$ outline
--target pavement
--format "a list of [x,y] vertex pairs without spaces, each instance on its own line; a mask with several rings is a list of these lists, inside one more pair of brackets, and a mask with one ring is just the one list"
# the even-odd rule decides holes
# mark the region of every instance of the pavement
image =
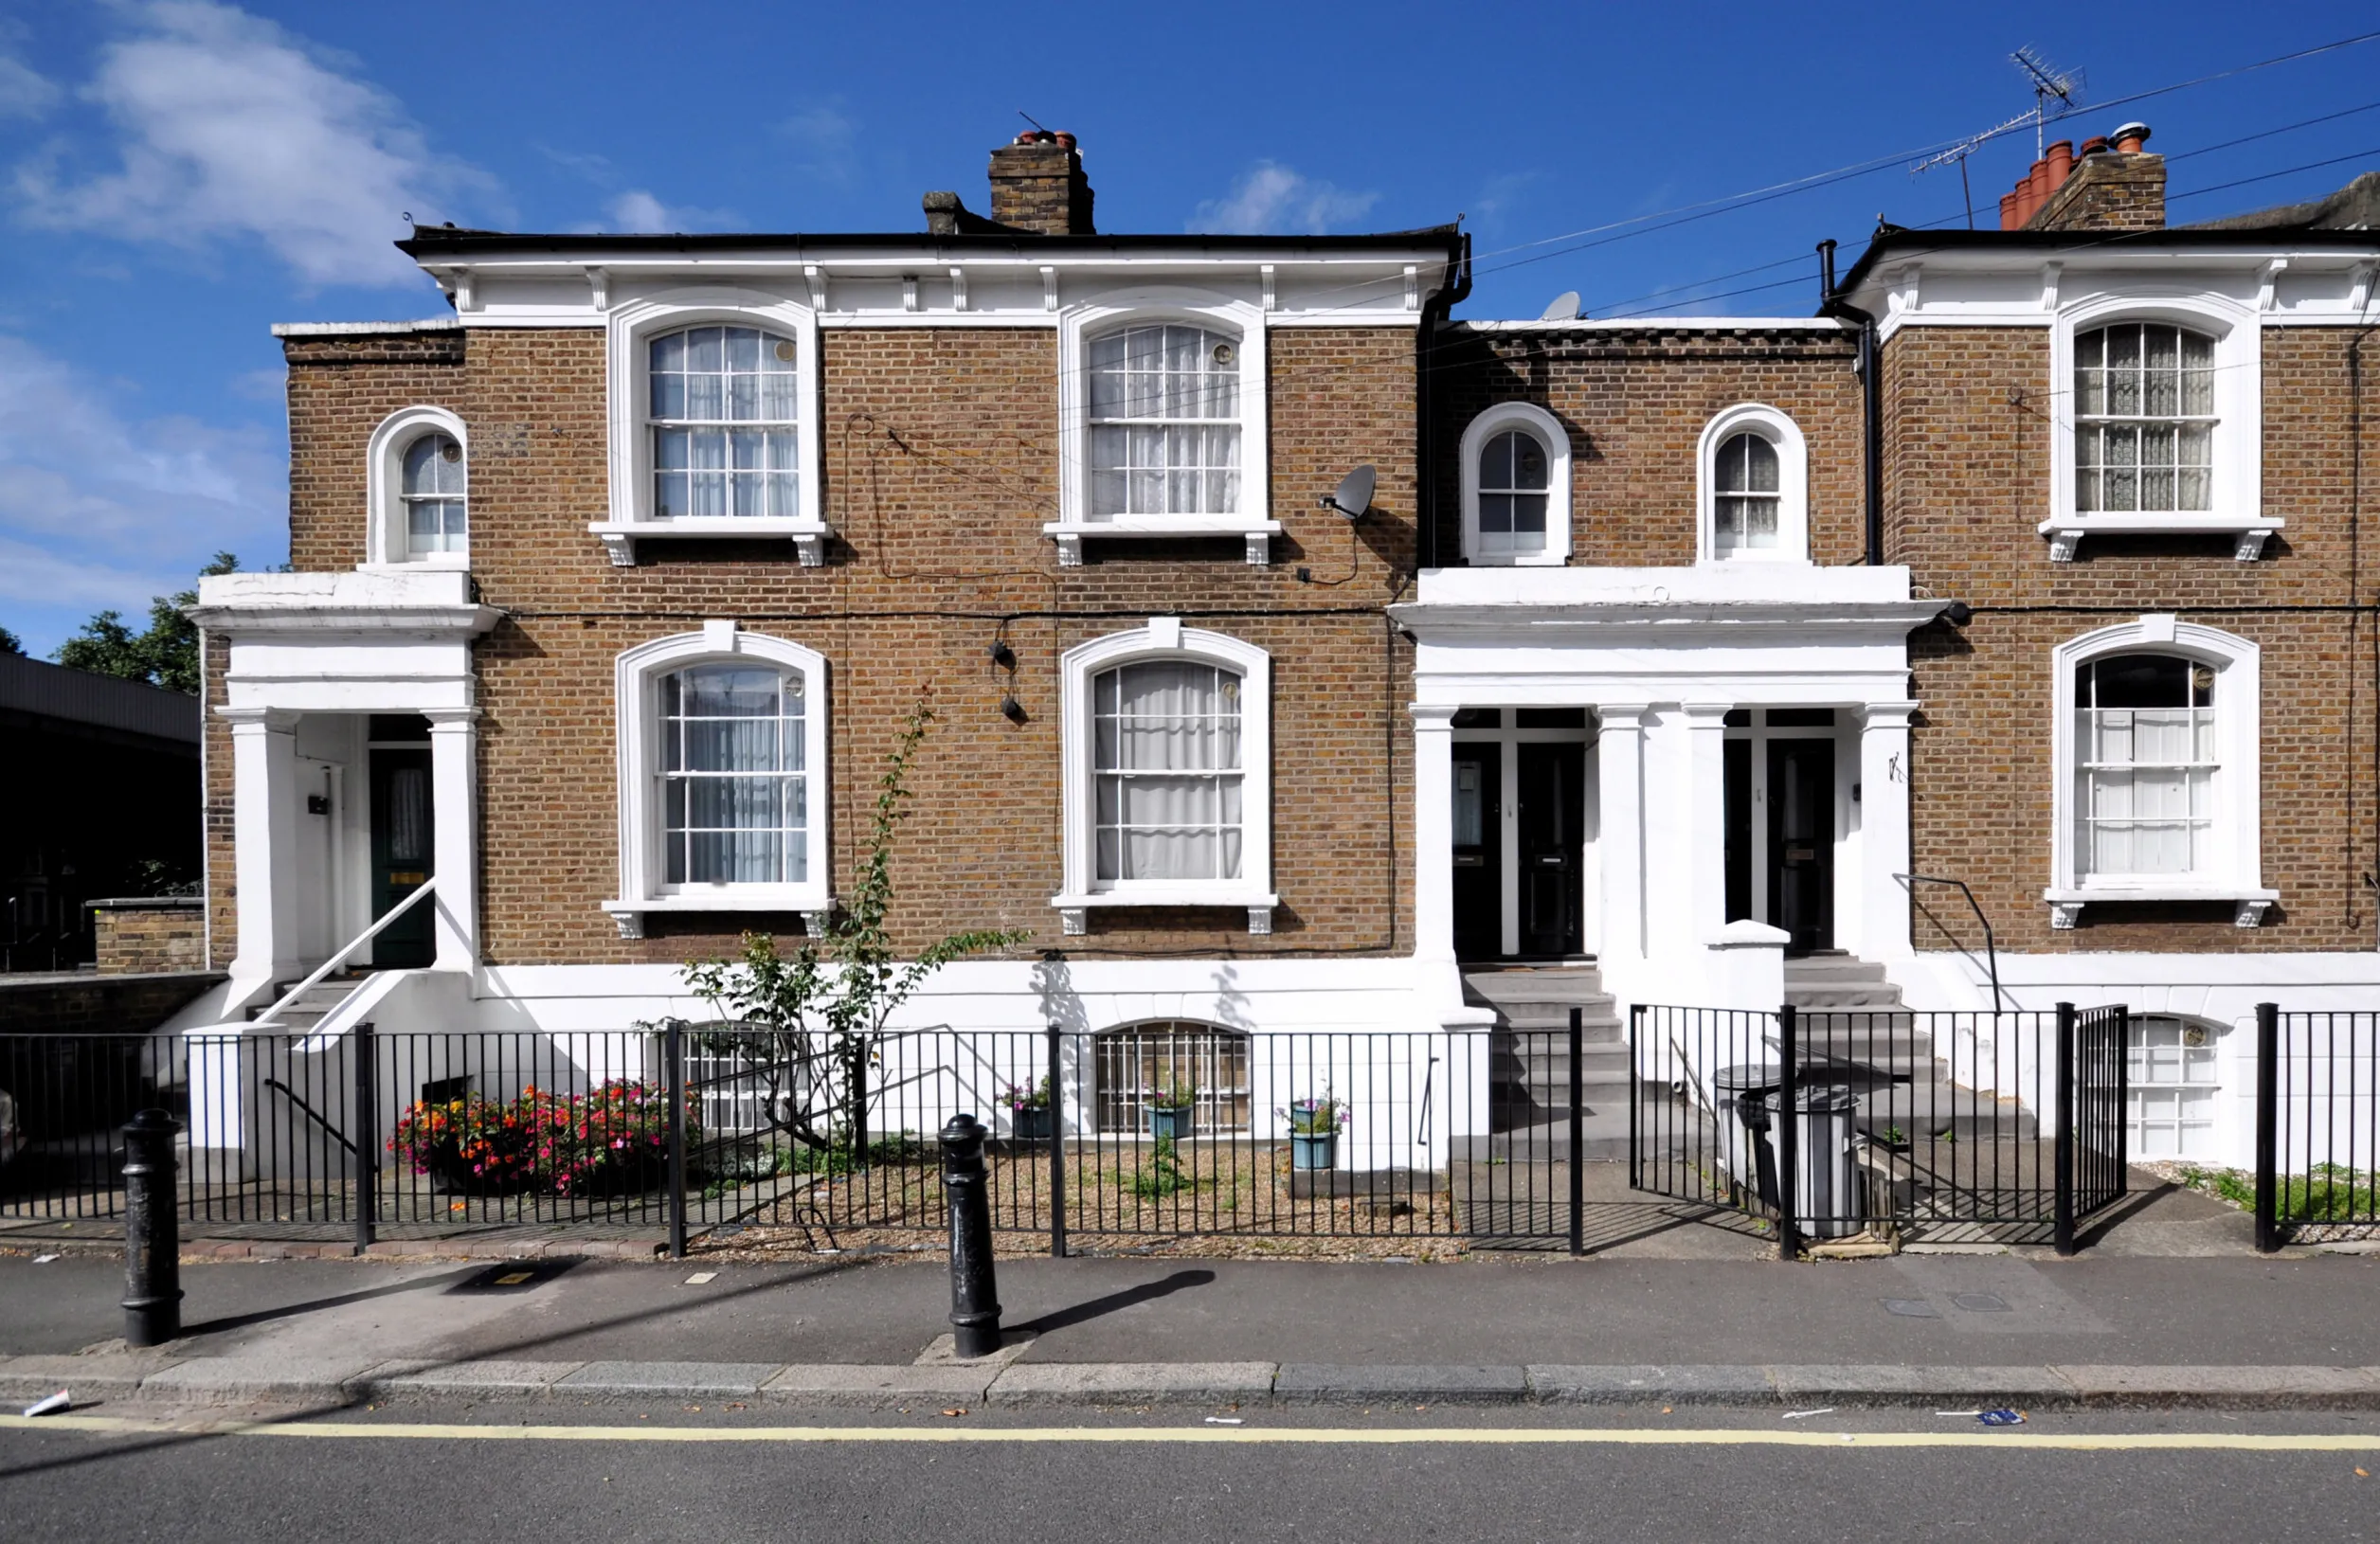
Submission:
[[121,1266],[105,1254],[0,1255],[0,1396],[21,1402],[67,1389],[77,1408],[275,1404],[324,1409],[405,1401],[596,1406],[656,1401],[852,1409],[1057,1405],[1223,1407],[1402,1403],[1462,1406],[1972,1407],[2380,1410],[2380,1259],[2371,1256],[2033,1258],[1963,1253],[1815,1264],[1748,1260],[1470,1259],[1439,1264],[1104,1258],[1004,1260],[998,1281],[1009,1342],[996,1358],[962,1363],[947,1349],[948,1277],[941,1262],[914,1255],[846,1256],[786,1263],[639,1262],[553,1258],[495,1264],[306,1260],[186,1262],[183,1338],[139,1352],[120,1343]]

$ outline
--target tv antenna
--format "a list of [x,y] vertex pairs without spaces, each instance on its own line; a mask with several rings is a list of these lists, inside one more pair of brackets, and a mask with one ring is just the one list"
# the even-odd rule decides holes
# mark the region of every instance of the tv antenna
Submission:
[[[2082,70],[2061,71],[2050,65],[2028,45],[2010,56],[2035,91],[2035,108],[1969,137],[1910,167],[1912,176],[1942,165],[1956,163],[1959,168],[1969,229],[1974,228],[1974,211],[1966,160],[1984,145],[2028,123],[2036,130],[2036,160],[2046,153],[2045,131],[2046,119],[2075,110],[2075,96],[2084,88],[2085,77]],[[2049,113],[2047,103],[2054,99],[2062,105],[2057,115]]]

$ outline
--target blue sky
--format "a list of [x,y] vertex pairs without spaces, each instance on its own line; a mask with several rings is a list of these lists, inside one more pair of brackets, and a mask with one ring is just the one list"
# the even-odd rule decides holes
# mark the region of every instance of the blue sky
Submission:
[[[1810,7],[1203,4],[1196,7],[622,5],[419,1],[400,6],[0,0],[0,620],[43,655],[101,606],[137,614],[220,548],[259,567],[285,558],[285,426],[271,321],[421,316],[445,310],[434,288],[390,248],[405,216],[521,229],[921,229],[920,193],[949,187],[982,209],[985,153],[1034,117],[1081,135],[1103,230],[1397,229],[1465,216],[1482,255],[1470,316],[1536,315],[1558,291],[1578,289],[1591,313],[1805,314],[1816,300],[1812,243],[1833,235],[1851,256],[1880,212],[1904,224],[1964,220],[1956,170],[1909,174],[1910,154],[1993,126],[2032,105],[2008,53],[2021,44],[2087,74],[2082,111],[2051,136],[2082,137],[2140,117],[2170,167],[2177,221],[2317,195],[2380,163],[2380,41],[2100,109],[2092,105],[2222,73],[2380,27],[2361,7],[2263,7],[2245,29],[2237,5],[2076,6],[1914,7],[1869,13],[1881,26],[1829,28]],[[2032,157],[2029,132],[1988,144],[1971,162],[1979,220]],[[1878,169],[1751,201],[1738,196],[1869,162]]]

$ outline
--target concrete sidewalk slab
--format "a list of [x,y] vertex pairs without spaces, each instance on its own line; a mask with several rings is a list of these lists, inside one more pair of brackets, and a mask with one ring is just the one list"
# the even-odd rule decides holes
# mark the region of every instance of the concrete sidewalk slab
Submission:
[[1344,1365],[1284,1363],[1274,1382],[1274,1392],[1285,1401],[1329,1403],[1385,1402],[1441,1403],[1504,1403],[1524,1401],[1529,1391],[1525,1370],[1520,1366]]
[[1532,1365],[1525,1369],[1530,1392],[1540,1402],[1625,1405],[1672,1401],[1704,1404],[1740,1405],[1775,1403],[1778,1395],[1764,1368],[1724,1366],[1623,1366]]
[[761,1387],[781,1373],[781,1364],[739,1363],[592,1361],[550,1386],[554,1394],[640,1395],[678,1398],[695,1398],[757,1394]]
[[991,1384],[988,1398],[994,1404],[1215,1403],[1261,1402],[1273,1396],[1277,1369],[1271,1362],[1174,1363],[1023,1363],[1005,1369]]
[[971,1369],[964,1365],[888,1366],[812,1364],[786,1367],[760,1386],[759,1398],[768,1404],[876,1409],[889,1408],[913,1401],[936,1404],[980,1405],[985,1401],[987,1390],[998,1369],[989,1366]]

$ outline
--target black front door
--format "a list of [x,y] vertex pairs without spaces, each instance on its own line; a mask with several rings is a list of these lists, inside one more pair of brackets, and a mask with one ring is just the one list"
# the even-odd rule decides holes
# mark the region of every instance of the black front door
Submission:
[[1452,851],[1454,945],[1459,960],[1495,959],[1502,954],[1501,773],[1499,745],[1491,744],[1457,744],[1452,750]]
[[1768,744],[1768,830],[1770,853],[1770,921],[1792,936],[1787,948],[1798,953],[1832,947],[1831,919],[1834,781],[1834,744],[1823,739],[1779,739]]
[[1522,954],[1541,958],[1564,957],[1581,952],[1584,748],[1580,744],[1523,744],[1516,746],[1519,803],[1517,815]]
[[[373,914],[376,919],[426,883],[432,875],[433,837],[430,753],[427,749],[376,748],[370,752],[371,793],[370,826]],[[415,968],[428,966],[434,958],[433,900],[418,905],[378,935],[370,944],[372,964],[378,968]]]

